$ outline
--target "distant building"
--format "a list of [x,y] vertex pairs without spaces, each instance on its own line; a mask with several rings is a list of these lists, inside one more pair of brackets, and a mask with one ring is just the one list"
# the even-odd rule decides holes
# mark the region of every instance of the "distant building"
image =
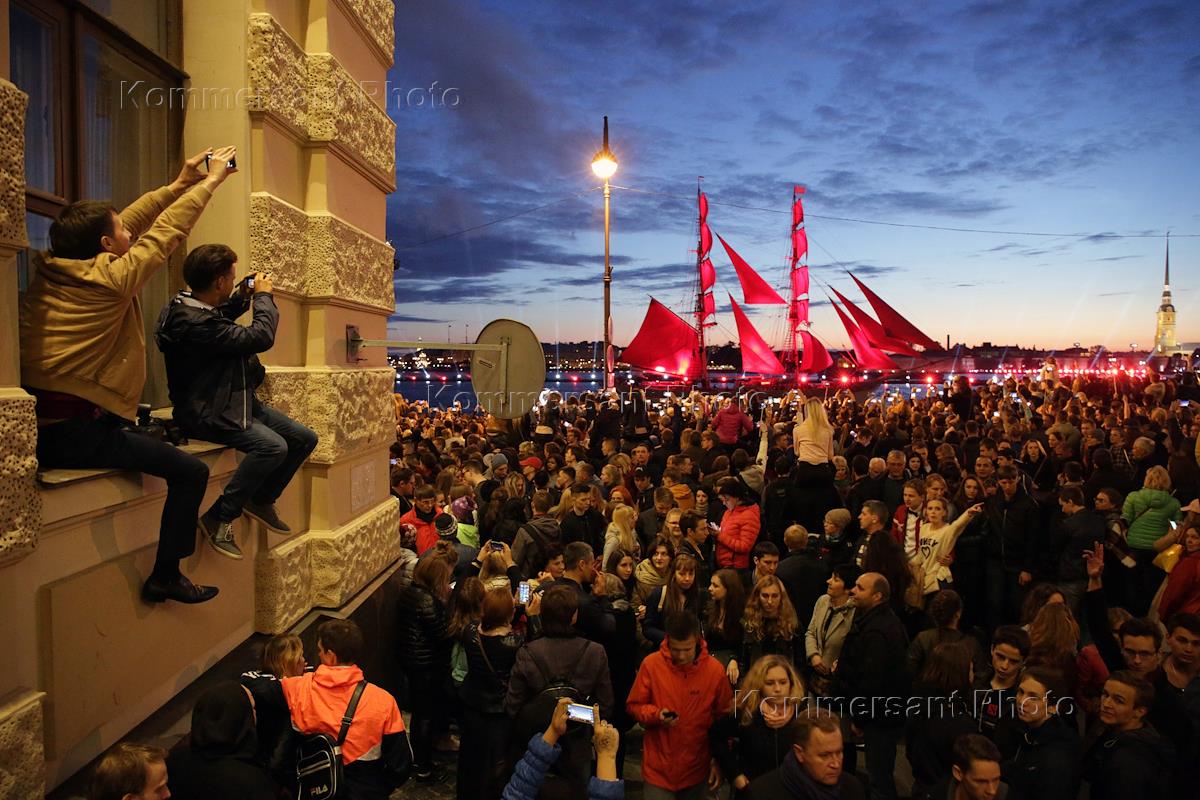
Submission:
[[1154,356],[1167,356],[1175,353],[1178,349],[1179,345],[1176,335],[1176,328],[1175,309],[1173,305],[1170,288],[1169,265],[1169,238],[1168,240],[1165,260],[1164,279],[1164,286],[1160,305],[1156,314],[1156,329],[1154,341]]

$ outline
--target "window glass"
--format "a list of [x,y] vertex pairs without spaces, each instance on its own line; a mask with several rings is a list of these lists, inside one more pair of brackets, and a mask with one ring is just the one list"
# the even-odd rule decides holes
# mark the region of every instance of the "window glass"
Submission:
[[25,130],[26,147],[24,160],[27,186],[57,195],[62,194],[57,178],[56,106],[55,97],[61,89],[56,85],[54,31],[51,25],[14,5],[10,10],[11,81],[29,96]]
[[18,293],[24,293],[32,275],[32,268],[31,259],[34,252],[49,249],[48,233],[52,219],[34,213],[26,212],[26,224],[29,249],[18,254],[17,259]]
[[[172,51],[168,25],[171,18],[171,8],[177,0],[83,0],[84,4],[90,7],[132,36],[136,40],[168,60],[177,61],[177,54]],[[203,4],[198,2],[194,4],[199,11]]]

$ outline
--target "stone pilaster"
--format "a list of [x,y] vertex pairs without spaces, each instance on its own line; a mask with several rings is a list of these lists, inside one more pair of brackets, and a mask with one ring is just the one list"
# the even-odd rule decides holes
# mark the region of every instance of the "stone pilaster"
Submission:
[[37,460],[36,455],[37,430],[34,399],[19,388],[0,388],[0,565],[11,563],[29,554],[36,548],[41,521],[42,499],[36,483]]
[[45,695],[41,692],[21,691],[0,702],[0,796],[9,800],[36,800],[44,797],[45,789],[42,700]]

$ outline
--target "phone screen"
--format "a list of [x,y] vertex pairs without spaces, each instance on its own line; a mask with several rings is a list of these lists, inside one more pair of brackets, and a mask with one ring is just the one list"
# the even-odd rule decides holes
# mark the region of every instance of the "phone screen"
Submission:
[[518,592],[518,600],[523,605],[528,603],[531,593],[531,588],[529,582],[523,582],[519,585]]
[[567,707],[567,712],[568,720],[591,725],[595,725],[594,707],[575,703],[570,703]]

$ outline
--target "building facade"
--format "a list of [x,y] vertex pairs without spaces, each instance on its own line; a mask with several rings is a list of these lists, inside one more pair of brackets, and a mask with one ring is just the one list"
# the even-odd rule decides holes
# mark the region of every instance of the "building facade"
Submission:
[[[366,338],[384,338],[393,303],[391,247],[385,241],[385,198],[394,188],[395,126],[386,113],[386,72],[392,62],[394,3],[385,0],[0,0],[0,319],[5,328],[0,344],[0,602],[9,654],[0,678],[0,797],[38,798],[88,763],[254,632],[282,633],[316,608],[340,609],[388,569],[398,556],[396,505],[389,498],[387,449],[394,437],[392,375],[382,349],[366,351],[364,361],[346,364],[345,326],[354,323]],[[29,249],[45,247],[49,224],[62,206],[77,199],[109,199],[118,207],[174,178],[185,155],[222,144],[237,145],[239,169],[212,199],[181,253],[141,293],[147,326],[182,283],[179,267],[187,247],[222,241],[239,253],[238,272],[273,272],[281,320],[275,347],[263,359],[269,370],[263,399],[319,432],[320,444],[279,502],[296,533],[284,537],[242,520],[235,530],[246,560],[234,563],[201,546],[183,567],[192,578],[221,587],[219,597],[203,606],[145,605],[137,592],[151,565],[166,486],[155,478],[112,470],[38,470],[34,400],[20,388],[18,310],[31,268]],[[210,465],[209,504],[238,463],[234,452],[196,441],[188,446]],[[150,346],[144,401],[169,414],[161,356]]]

